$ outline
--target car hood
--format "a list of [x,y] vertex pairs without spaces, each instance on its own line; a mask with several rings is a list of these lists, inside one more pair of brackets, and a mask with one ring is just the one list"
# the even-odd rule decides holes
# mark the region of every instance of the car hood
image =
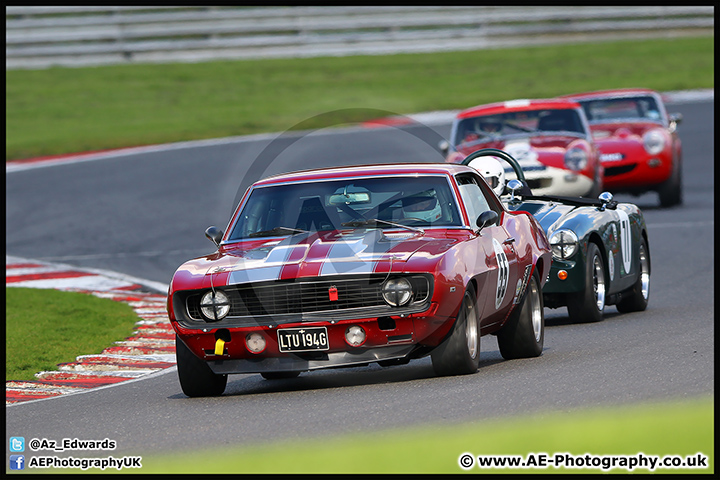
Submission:
[[595,123],[591,125],[591,129],[594,141],[601,143],[605,141],[624,141],[629,140],[642,141],[641,137],[646,131],[659,128],[663,128],[661,124],[654,122],[649,122],[639,121],[637,122],[622,122],[600,123]]
[[544,232],[549,235],[560,225],[564,223],[579,207],[559,203],[530,200],[523,202],[516,206],[508,205],[509,209],[517,211],[526,211],[532,214],[540,224]]
[[[482,148],[496,148],[505,151],[516,159],[523,171],[541,170],[547,167],[564,168],[564,156],[567,150],[577,143],[585,141],[575,136],[553,135],[542,136],[538,135],[532,137],[522,136],[506,137],[492,141],[474,144],[466,147],[459,147],[459,151],[464,155],[468,155],[473,152]],[[506,171],[511,172],[512,168],[506,165]]]
[[435,255],[447,249],[457,241],[442,236],[409,231],[386,233],[379,229],[359,229],[354,230],[299,234],[280,239],[276,237],[223,246],[218,253],[189,261],[182,265],[176,273],[173,282],[185,283],[190,282],[192,286],[175,285],[175,289],[186,288],[200,288],[197,282],[209,287],[211,277],[214,286],[286,279],[351,274],[386,273],[391,270],[400,271],[412,255],[420,251]]

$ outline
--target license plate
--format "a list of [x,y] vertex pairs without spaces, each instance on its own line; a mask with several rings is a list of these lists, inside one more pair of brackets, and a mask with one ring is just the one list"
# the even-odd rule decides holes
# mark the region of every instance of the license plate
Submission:
[[321,351],[329,349],[329,345],[327,331],[326,327],[312,327],[310,328],[297,328],[281,329],[277,330],[279,351],[284,352]]

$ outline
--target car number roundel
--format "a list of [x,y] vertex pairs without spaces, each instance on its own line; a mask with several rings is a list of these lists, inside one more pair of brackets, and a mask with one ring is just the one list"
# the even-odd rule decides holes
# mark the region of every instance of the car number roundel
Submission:
[[630,273],[632,257],[632,243],[629,215],[624,211],[617,209],[616,213],[619,218],[620,233],[619,237],[621,249],[621,254],[625,276]]
[[501,245],[497,240],[493,238],[493,246],[498,265],[498,276],[495,300],[495,308],[498,309],[502,303],[507,290],[509,279],[509,263],[506,255]]

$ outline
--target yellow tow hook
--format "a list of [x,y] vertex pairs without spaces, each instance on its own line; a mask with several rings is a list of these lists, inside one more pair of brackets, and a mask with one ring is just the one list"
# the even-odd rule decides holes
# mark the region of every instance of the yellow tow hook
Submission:
[[214,354],[217,355],[223,355],[225,342],[223,339],[217,339]]

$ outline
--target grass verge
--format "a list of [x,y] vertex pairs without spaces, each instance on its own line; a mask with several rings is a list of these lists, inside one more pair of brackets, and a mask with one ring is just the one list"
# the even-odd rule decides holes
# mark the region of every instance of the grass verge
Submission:
[[[675,473],[714,473],[714,413],[712,396],[687,401],[593,409],[541,415],[531,415],[458,425],[401,429],[384,432],[329,437],[318,440],[297,439],[264,445],[195,450],[180,454],[143,456],[141,473],[242,473],[246,474],[289,473],[339,474],[408,473],[464,473],[458,462],[461,454],[484,455],[522,455],[526,461],[528,453],[547,454],[549,458],[564,453],[585,458],[587,453],[595,457],[627,455],[639,457],[675,455],[693,457],[699,452],[708,457],[707,468],[690,469],[656,468],[654,472]],[[621,468],[618,460],[613,468],[603,471],[602,462],[609,466],[611,460],[599,460],[597,469],[557,468],[482,469],[475,465],[468,473],[629,473],[650,473],[648,468]]]
[[6,287],[6,380],[35,380],[34,374],[41,371],[57,370],[57,363],[73,362],[78,355],[99,353],[113,343],[131,335],[138,318],[132,308],[127,304],[97,297],[83,293],[28,288]]
[[[357,122],[377,117],[375,109],[400,114],[463,108],[482,103],[520,98],[540,98],[587,90],[622,87],[647,87],[662,91],[714,87],[714,38],[710,36],[455,52],[366,56],[224,61],[190,64],[131,65],[6,71],[6,160],[123,147],[286,130],[303,121],[303,128],[319,128],[332,124]],[[316,123],[304,122],[323,113]]]

